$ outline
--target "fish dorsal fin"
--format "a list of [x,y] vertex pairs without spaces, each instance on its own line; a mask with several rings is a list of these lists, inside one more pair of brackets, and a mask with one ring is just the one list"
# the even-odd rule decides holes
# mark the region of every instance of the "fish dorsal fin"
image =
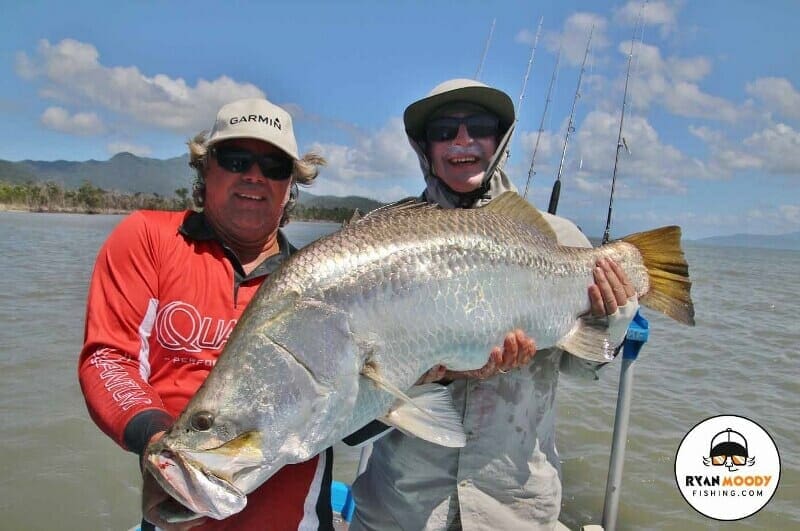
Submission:
[[405,199],[379,207],[369,212],[365,215],[359,221],[387,214],[401,211],[418,210],[434,210],[441,209],[441,207],[435,204],[426,203],[421,201],[417,198],[412,197]]
[[376,362],[368,361],[362,369],[361,374],[373,382],[381,389],[395,397],[396,401],[385,416],[380,418],[385,423],[396,427],[402,431],[433,443],[448,447],[463,447],[466,443],[466,437],[460,420],[461,416],[457,413],[448,389],[438,384],[430,384],[412,387],[407,394],[389,382],[382,375]]
[[363,216],[358,208],[355,208],[350,217],[342,222],[342,227],[346,227],[349,225],[354,224],[361,220],[365,216]]
[[540,232],[553,240],[556,240],[556,234],[553,229],[542,214],[533,206],[515,192],[509,191],[500,195],[487,204],[482,209],[513,219],[522,223],[536,227]]

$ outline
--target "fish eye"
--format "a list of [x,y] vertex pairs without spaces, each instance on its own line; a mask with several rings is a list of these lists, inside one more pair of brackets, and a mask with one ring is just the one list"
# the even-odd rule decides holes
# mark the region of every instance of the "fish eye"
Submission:
[[210,429],[213,425],[214,421],[214,416],[209,412],[205,411],[201,411],[192,415],[190,423],[191,423],[192,428],[198,431],[206,431]]

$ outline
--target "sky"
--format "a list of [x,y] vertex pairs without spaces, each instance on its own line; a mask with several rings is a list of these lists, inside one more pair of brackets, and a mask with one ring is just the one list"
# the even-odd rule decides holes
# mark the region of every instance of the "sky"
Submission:
[[[106,160],[121,150],[159,159],[185,154],[187,138],[211,126],[218,108],[242,97],[265,97],[291,111],[300,150],[323,153],[329,163],[309,191],[316,194],[361,195],[387,201],[419,194],[423,183],[418,163],[405,137],[401,118],[405,107],[448,78],[473,78],[506,91],[518,106],[518,121],[505,168],[520,191],[525,188],[537,139],[538,143],[528,200],[546,209],[567,137],[558,214],[575,220],[589,236],[601,236],[605,225],[619,130],[628,55],[633,50],[622,135],[626,146],[619,151],[611,237],[665,225],[680,224],[687,239],[740,233],[777,234],[800,230],[800,70],[799,3],[795,1],[696,0],[610,1],[434,1],[152,2],[0,1],[0,160]],[[590,31],[593,35],[569,136],[568,124]],[[556,79],[548,106],[546,93],[555,71]],[[525,92],[523,86],[528,63],[532,64]]]

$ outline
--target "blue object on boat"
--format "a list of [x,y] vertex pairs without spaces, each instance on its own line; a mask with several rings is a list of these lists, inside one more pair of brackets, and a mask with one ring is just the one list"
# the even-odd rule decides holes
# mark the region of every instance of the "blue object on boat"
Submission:
[[345,521],[350,522],[354,513],[355,505],[350,487],[344,483],[337,481],[333,481],[331,487],[331,503],[333,511],[340,513],[342,517]]
[[649,323],[638,310],[628,329],[624,343],[623,352],[623,359],[630,359],[635,360],[638,356],[640,350],[649,337]]

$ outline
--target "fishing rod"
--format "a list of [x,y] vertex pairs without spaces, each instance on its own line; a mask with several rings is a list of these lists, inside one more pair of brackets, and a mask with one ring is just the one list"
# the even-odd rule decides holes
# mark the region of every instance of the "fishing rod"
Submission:
[[481,73],[490,45],[496,22],[496,18],[494,18],[491,26],[490,30],[478,68],[476,71],[474,79],[479,81]]
[[[625,147],[627,151],[627,143],[622,135],[625,114],[627,103],[627,98],[630,74],[635,42],[636,33],[640,22],[637,20],[631,42],[630,50],[628,55],[627,68],[624,89],[618,133],[618,137],[612,176],[612,181],[605,228],[602,240],[602,244],[608,243],[610,236],[610,230],[613,208],[613,202],[620,152],[621,148]],[[644,28],[642,24],[642,37]],[[645,8],[643,3],[642,10]],[[641,11],[639,17],[642,17]]]
[[543,23],[543,15],[539,21],[532,48],[523,82],[522,90],[518,99],[516,114],[515,123],[519,121],[522,105],[526,92],[527,84],[534,59]]
[[549,214],[556,214],[560,194],[561,184],[561,179],[569,137],[574,130],[574,115],[577,102],[580,97],[580,92],[584,71],[590,48],[594,28],[593,24],[588,38],[585,52],[582,63],[575,94],[573,101],[567,129],[565,136],[561,158],[556,179],[552,190],[548,208]]
[[551,99],[551,95],[557,76],[561,53],[561,46],[558,52],[556,61],[551,78],[546,97],[546,100],[533,152],[529,169],[524,193],[522,197],[527,198],[528,191],[532,176],[535,172],[533,172],[535,160],[544,126],[548,109]]
[[[523,85],[518,101],[514,122],[515,126],[519,119],[522,105],[526,92],[526,88],[538,43],[539,37],[541,32],[543,21],[543,17],[540,17],[538,27],[527,66],[526,72],[523,81]],[[511,150],[508,146],[504,163],[507,162],[511,154]]]
[[[638,311],[626,334],[620,371],[616,409],[602,519],[602,528],[608,531],[616,531],[623,470],[633,389],[634,370],[640,349],[649,336],[649,323]],[[638,18],[634,28],[628,60],[615,160],[606,226],[602,243],[608,243],[614,191],[620,149],[623,144],[627,150],[627,144],[622,136],[624,118],[627,101],[628,86],[633,54],[636,32],[640,21],[642,25],[642,41],[644,30],[644,9],[646,4],[646,0],[642,4]]]

